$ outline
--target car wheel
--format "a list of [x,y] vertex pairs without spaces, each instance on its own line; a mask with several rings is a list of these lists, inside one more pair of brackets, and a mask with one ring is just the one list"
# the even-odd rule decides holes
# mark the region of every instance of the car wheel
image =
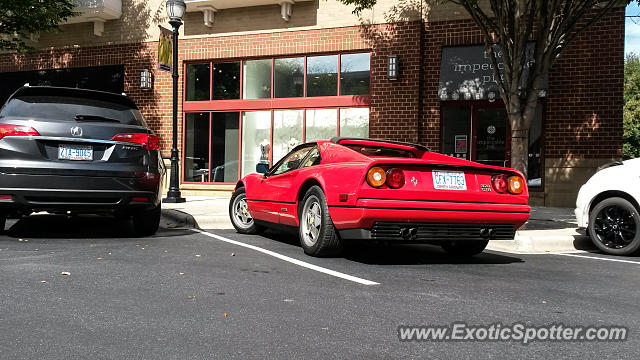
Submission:
[[256,224],[249,211],[246,199],[246,195],[244,187],[241,187],[235,190],[230,200],[229,209],[229,214],[232,224],[237,231],[238,232],[244,234],[256,234],[264,230],[264,228]]
[[342,251],[343,245],[330,218],[325,196],[322,190],[319,186],[312,186],[306,193],[301,203],[302,205],[299,211],[299,235],[301,243],[305,253],[312,256],[322,257],[339,255]]
[[629,255],[635,253],[640,247],[640,216],[636,208],[628,201],[622,198],[613,197],[604,200],[597,204],[590,213],[588,231],[591,238],[595,246],[605,253],[616,255]]
[[148,236],[152,235],[156,233],[159,227],[160,220],[161,214],[161,205],[159,205],[154,208],[150,210],[146,210],[133,215],[133,219],[134,231],[137,236]]
[[446,241],[441,244],[441,247],[450,255],[458,257],[470,257],[481,253],[485,249],[489,242],[489,240],[468,240],[464,241],[454,240]]

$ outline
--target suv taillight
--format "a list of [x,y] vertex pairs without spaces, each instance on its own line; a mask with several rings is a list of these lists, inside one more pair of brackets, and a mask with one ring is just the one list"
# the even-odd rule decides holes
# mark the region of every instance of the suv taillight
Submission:
[[4,124],[0,124],[0,139],[6,136],[41,136],[36,130],[31,127],[19,125]]
[[114,136],[111,140],[116,141],[127,142],[131,143],[140,144],[147,150],[159,150],[159,140],[157,136],[153,135],[146,134],[140,133],[122,133]]

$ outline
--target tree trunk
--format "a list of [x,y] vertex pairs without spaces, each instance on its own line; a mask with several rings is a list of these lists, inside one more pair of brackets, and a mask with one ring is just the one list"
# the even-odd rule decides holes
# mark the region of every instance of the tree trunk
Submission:
[[[521,172],[527,180],[528,176],[528,140],[529,128],[523,128],[522,123],[530,123],[530,121],[524,121],[524,119],[518,119],[518,121],[513,121],[517,119],[510,119],[513,126],[514,122],[518,127],[512,127],[511,133],[511,167]],[[516,117],[522,117],[520,114],[520,116],[516,115]]]

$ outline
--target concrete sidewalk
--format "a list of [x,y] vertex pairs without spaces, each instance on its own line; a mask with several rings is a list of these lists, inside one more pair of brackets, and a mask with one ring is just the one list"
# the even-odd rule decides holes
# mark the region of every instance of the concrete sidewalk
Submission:
[[[488,248],[493,250],[517,253],[536,253],[581,251],[594,249],[589,238],[582,231],[578,231],[573,208],[541,207],[533,207],[530,220],[517,232],[514,240],[506,241],[491,241]],[[233,229],[228,215],[229,197],[186,196],[186,203],[176,204],[163,203],[163,227],[194,227],[202,229]]]

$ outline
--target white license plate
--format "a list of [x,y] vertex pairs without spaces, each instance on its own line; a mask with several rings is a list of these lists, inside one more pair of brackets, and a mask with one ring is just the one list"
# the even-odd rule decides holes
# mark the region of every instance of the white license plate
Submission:
[[88,145],[64,145],[60,144],[58,152],[58,159],[71,160],[93,160],[93,151],[92,146]]
[[466,184],[465,175],[463,171],[445,171],[433,170],[432,173],[433,180],[433,184],[435,189],[448,190],[467,190]]

